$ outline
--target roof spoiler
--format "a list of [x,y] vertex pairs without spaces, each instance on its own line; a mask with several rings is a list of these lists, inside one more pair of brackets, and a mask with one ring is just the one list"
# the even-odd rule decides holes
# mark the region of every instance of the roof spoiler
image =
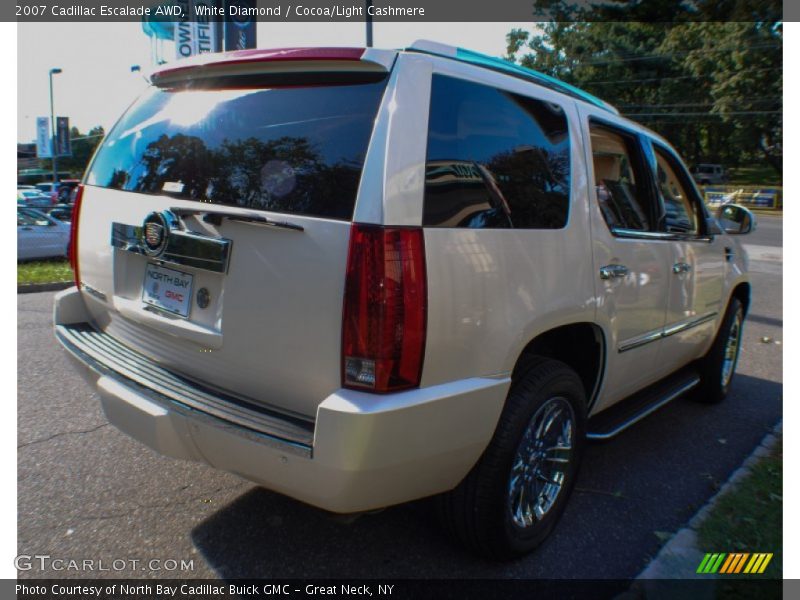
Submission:
[[397,53],[392,51],[369,48],[335,47],[305,47],[299,48],[265,49],[251,49],[220,53],[210,53],[202,54],[167,65],[152,74],[152,81],[156,86],[174,83],[191,78],[233,74],[245,75],[269,72],[328,72],[359,71],[388,72],[391,68]]

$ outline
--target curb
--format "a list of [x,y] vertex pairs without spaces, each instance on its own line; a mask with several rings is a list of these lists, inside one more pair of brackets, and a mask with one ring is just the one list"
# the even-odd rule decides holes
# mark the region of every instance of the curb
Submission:
[[50,283],[19,284],[18,283],[17,294],[33,293],[51,291],[58,291],[66,289],[73,286],[74,282],[54,282]]
[[[696,568],[706,554],[697,548],[697,529],[724,495],[739,485],[742,480],[750,474],[752,468],[764,457],[770,454],[780,440],[782,433],[782,418],[764,437],[760,443],[713,497],[694,515],[687,525],[678,531],[661,549],[658,554],[637,577],[632,587],[641,592],[648,598],[660,596],[656,590],[658,582],[649,580],[680,579],[697,579],[701,577],[696,573]],[[705,574],[701,578],[713,581],[717,576]],[[709,586],[709,598],[714,596],[713,586]]]

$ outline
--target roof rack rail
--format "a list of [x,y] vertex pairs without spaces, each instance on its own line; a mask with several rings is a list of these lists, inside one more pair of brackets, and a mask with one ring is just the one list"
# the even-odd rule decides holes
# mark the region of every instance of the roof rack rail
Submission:
[[483,67],[530,81],[589,103],[613,114],[620,115],[618,109],[606,102],[576,87],[540,72],[497,58],[459,47],[455,47],[427,40],[418,40],[404,50],[450,58],[470,64]]

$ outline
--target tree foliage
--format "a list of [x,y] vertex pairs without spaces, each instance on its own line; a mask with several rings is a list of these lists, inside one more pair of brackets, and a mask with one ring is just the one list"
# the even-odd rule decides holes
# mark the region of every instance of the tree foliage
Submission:
[[[695,1],[695,11],[689,15],[680,0],[652,0],[638,4],[616,0],[602,9],[573,8],[562,2],[547,2],[549,13],[557,18],[530,31],[515,28],[507,36],[507,58],[580,87],[617,107],[622,114],[642,123],[669,139],[690,163],[711,162],[733,167],[768,164],[780,175],[782,158],[782,27],[768,4],[758,17],[766,20],[754,22],[752,13],[749,21],[714,21],[720,3]],[[630,4],[636,11],[637,21],[631,21]],[[624,8],[626,21],[618,20]]]

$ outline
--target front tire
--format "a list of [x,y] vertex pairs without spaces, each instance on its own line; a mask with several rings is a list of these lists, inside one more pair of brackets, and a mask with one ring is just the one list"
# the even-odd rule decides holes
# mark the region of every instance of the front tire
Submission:
[[584,449],[586,429],[586,395],[580,378],[570,367],[558,361],[536,357],[513,383],[494,435],[484,454],[458,487],[439,498],[440,516],[451,534],[476,553],[492,559],[508,559],[528,553],[542,543],[555,526],[563,511],[574,485]]
[[726,396],[733,380],[741,347],[742,331],[744,320],[744,308],[740,300],[732,297],[717,335],[710,350],[699,362],[699,372],[701,381],[696,394],[697,400],[706,403],[713,404],[721,402]]

